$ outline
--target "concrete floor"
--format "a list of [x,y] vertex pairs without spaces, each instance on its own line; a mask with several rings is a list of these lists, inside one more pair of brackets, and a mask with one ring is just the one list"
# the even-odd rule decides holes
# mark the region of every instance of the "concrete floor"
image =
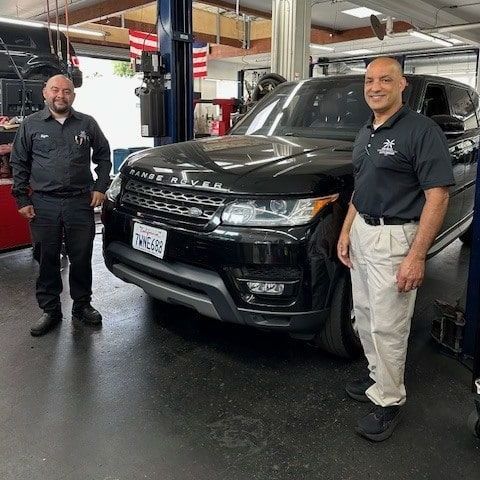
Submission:
[[155,305],[142,291],[113,277],[104,267],[98,237],[94,260],[94,304],[105,316],[103,329],[94,329],[71,322],[69,291],[63,293],[65,319],[59,329],[42,338],[31,338],[28,325],[40,314],[33,295],[36,269],[29,249],[0,255],[0,285],[2,312],[0,323],[0,479],[5,480],[132,480],[143,479],[176,480],[330,479],[341,480],[364,478],[371,480],[456,479],[480,479],[480,444],[466,427],[466,420],[473,407],[469,390],[470,373],[455,361],[439,354],[429,338],[429,324],[433,314],[432,303],[435,298],[453,301],[464,293],[469,252],[457,241],[429,263],[426,284],[419,294],[406,373],[409,396],[404,421],[390,440],[381,444],[371,444],[352,433],[356,419],[370,408],[346,398],[343,389],[345,382],[364,373],[364,361],[349,363],[323,354],[308,345],[283,336],[237,327],[198,317],[194,312]]

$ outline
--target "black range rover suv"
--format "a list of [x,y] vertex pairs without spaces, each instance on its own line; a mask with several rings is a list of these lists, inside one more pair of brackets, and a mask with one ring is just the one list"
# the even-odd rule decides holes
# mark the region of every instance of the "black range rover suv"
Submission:
[[67,65],[67,41],[64,33],[59,32],[61,56],[58,55],[57,42],[57,32],[52,24],[51,32],[53,49],[55,53],[51,53],[48,31],[47,27],[38,27],[22,25],[13,25],[0,23],[0,78],[13,79],[19,79],[12,61],[14,61],[24,80],[45,80],[56,74],[64,74],[70,77],[76,88],[81,87],[83,78],[75,52],[71,42],[69,46],[70,56],[72,64],[69,69]]
[[[103,211],[104,233],[104,256],[107,266],[117,277],[140,286],[150,295],[166,302],[188,306],[209,317],[260,328],[284,330],[296,337],[314,340],[325,349],[337,355],[351,357],[361,351],[353,319],[349,274],[336,258],[336,242],[353,188],[351,154],[356,133],[371,113],[363,99],[363,76],[317,78],[280,85],[239,122],[226,137],[187,142],[144,150],[127,158],[109,190]],[[479,96],[469,87],[443,78],[424,76],[409,76],[404,98],[411,108],[433,118],[442,128],[448,139],[457,184],[451,188],[449,209],[443,228],[430,252],[434,254],[460,236],[465,242],[470,238],[479,140]]]

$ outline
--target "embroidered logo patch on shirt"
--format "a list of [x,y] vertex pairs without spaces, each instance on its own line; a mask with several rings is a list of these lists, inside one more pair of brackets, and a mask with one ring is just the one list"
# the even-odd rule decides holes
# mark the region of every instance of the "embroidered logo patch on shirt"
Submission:
[[74,138],[76,144],[81,145],[87,144],[87,143],[89,139],[88,134],[85,132],[87,131],[81,131],[78,136],[77,134]]
[[387,156],[392,156],[394,155],[398,152],[393,148],[395,144],[395,139],[392,140],[386,139],[382,147],[383,148],[377,149],[378,153]]
[[49,135],[47,134],[40,134],[40,138],[42,139],[49,138]]

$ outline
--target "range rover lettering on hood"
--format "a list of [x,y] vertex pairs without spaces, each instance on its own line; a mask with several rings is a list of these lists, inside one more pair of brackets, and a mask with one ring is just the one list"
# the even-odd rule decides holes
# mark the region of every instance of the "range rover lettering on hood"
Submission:
[[178,186],[182,186],[219,191],[227,192],[230,190],[223,187],[223,183],[217,182],[212,182],[204,180],[187,179],[172,175],[167,175],[147,172],[131,168],[128,173],[130,175],[138,178],[163,184],[169,184]]

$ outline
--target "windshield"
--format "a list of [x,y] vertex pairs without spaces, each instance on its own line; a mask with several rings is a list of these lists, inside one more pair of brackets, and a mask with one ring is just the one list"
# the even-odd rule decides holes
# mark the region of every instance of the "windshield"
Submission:
[[363,78],[344,78],[312,80],[298,83],[288,83],[280,85],[269,95],[261,101],[232,129],[231,134],[236,135],[291,136],[348,140],[354,139],[360,128],[370,118],[371,112],[364,99],[363,88]]

